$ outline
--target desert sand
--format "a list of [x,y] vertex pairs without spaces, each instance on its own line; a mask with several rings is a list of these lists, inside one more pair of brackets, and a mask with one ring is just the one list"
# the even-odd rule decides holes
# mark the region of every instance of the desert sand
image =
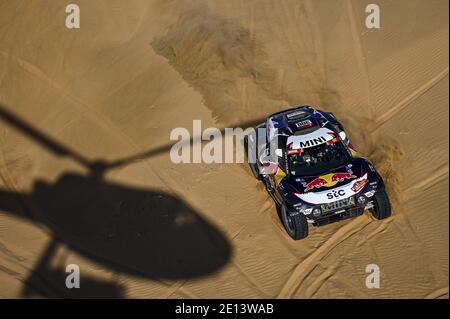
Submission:
[[[200,298],[448,298],[449,221],[448,196],[448,111],[448,0],[379,0],[381,29],[367,29],[365,6],[373,1],[356,0],[208,1],[80,0],[70,1],[0,1],[0,242],[0,298],[45,297]],[[192,120],[201,119],[203,127],[246,127],[259,122],[268,114],[291,106],[308,104],[334,113],[342,121],[355,148],[374,163],[384,177],[393,206],[393,216],[379,222],[366,213],[358,218],[312,229],[307,239],[293,242],[284,231],[272,200],[244,164],[175,164],[170,161],[170,131],[176,127],[192,128]],[[65,6],[73,2],[81,7],[81,28],[67,30]],[[381,288],[369,290],[365,284],[367,264],[378,264],[381,276]],[[81,289],[65,288],[66,268],[70,264],[80,265]]]

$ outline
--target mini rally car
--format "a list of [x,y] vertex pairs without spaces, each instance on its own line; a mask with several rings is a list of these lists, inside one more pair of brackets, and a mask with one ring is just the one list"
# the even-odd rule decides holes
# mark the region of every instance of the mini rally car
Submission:
[[332,113],[320,111],[308,106],[302,106],[273,114],[267,118],[266,122],[258,126],[254,132],[246,136],[244,140],[246,146],[249,165],[253,175],[264,183],[268,192],[277,204],[283,224],[287,232],[295,241],[308,236],[308,225],[321,226],[337,221],[358,216],[368,209],[376,219],[383,219],[391,216],[391,205],[382,178],[371,163],[367,159],[358,157],[347,137],[343,127]]

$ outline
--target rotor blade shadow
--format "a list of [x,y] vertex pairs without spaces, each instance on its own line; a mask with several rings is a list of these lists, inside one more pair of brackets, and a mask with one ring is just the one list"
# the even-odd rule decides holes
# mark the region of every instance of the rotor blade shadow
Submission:
[[67,147],[62,145],[54,139],[50,137],[45,134],[40,132],[30,124],[24,121],[9,111],[2,105],[0,105],[0,119],[2,119],[10,125],[18,130],[41,145],[45,147],[56,155],[61,156],[65,156],[70,157],[87,166],[89,165],[89,161],[81,155]]
[[[159,155],[170,151],[175,144],[176,143],[170,143],[163,145],[141,153],[128,157],[127,157],[110,162],[107,164],[108,168],[116,168],[140,161],[145,160],[151,157]],[[254,127],[260,124],[265,121],[265,118],[257,119],[240,123],[236,123],[236,125],[231,125],[230,128],[235,128],[240,127],[244,129]],[[196,136],[183,141],[180,145],[186,146],[193,145],[200,142],[201,144],[201,136]],[[219,129],[222,134],[224,134],[226,128]]]
[[[109,162],[105,162],[93,163],[80,154],[63,145],[45,134],[40,132],[30,124],[25,122],[9,111],[4,106],[0,105],[0,118],[26,135],[51,151],[56,155],[70,157],[92,170],[97,170],[102,173],[108,169],[121,167],[133,163],[147,159],[170,151],[175,144],[176,143],[169,143],[138,154]],[[238,128],[236,127],[247,128],[254,127],[266,120],[262,118],[260,119],[252,120],[234,124],[236,125],[230,125],[231,128]],[[192,145],[198,141],[201,141],[201,138],[197,137],[191,137],[189,140],[183,141],[183,145]],[[222,134],[226,131],[224,127],[219,130]],[[97,167],[96,164],[101,164],[101,167]]]

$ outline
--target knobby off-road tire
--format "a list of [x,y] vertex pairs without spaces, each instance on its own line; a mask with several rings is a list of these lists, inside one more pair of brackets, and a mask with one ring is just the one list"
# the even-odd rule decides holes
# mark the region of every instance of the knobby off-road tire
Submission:
[[306,238],[308,235],[308,223],[306,218],[304,214],[298,213],[292,216],[283,204],[280,209],[281,209],[281,216],[283,224],[287,232],[294,240],[298,240]]
[[384,188],[381,190],[377,191],[374,196],[374,208],[371,210],[373,217],[379,220],[387,218],[392,215],[391,214],[391,205],[387,194]]

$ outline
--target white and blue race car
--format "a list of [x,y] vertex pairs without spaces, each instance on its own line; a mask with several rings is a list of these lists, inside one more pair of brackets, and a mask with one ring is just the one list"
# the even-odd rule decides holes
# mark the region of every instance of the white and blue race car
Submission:
[[360,215],[367,209],[371,212],[376,219],[383,219],[391,216],[391,206],[382,178],[371,163],[367,159],[357,156],[343,128],[331,112],[323,112],[308,106],[301,106],[273,114],[267,118],[266,122],[259,125],[255,132],[246,136],[245,141],[250,168],[255,177],[264,182],[267,190],[278,206],[283,224],[289,235],[296,240],[308,237],[308,224],[319,226]]

